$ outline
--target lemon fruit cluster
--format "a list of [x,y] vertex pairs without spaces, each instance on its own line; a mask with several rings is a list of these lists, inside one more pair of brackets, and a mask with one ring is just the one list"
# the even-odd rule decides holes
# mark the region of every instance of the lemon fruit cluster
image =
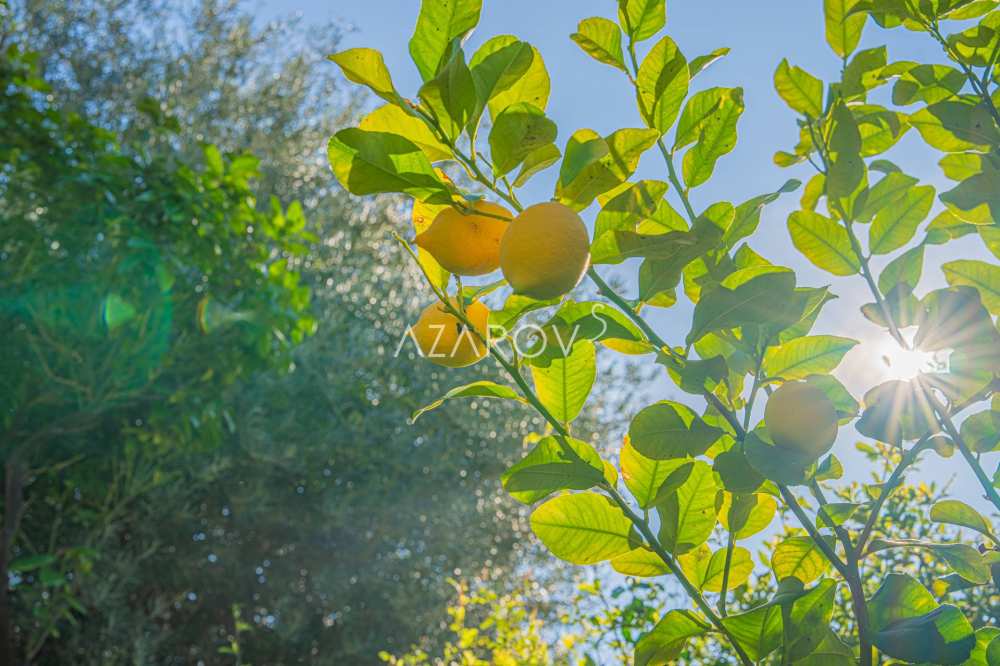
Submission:
[[[486,356],[488,350],[482,340],[487,337],[489,309],[478,300],[465,305],[465,315],[476,331],[469,330],[463,321],[453,314],[440,302],[432,303],[423,310],[417,322],[412,328],[413,335],[423,355],[434,363],[447,367],[458,368],[472,365]],[[451,306],[458,309],[460,304],[456,298],[450,298]]]
[[805,382],[790,382],[782,385],[770,396],[765,409],[765,423],[772,440],[777,446],[801,452],[817,459],[831,448],[837,436],[838,418],[834,405],[821,389]]
[[[500,269],[515,293],[541,300],[557,298],[569,292],[580,282],[589,264],[589,239],[585,225],[577,213],[561,203],[549,202],[532,205],[515,217],[509,210],[497,204],[480,199],[467,212],[451,206],[438,213],[431,225],[416,237],[416,244],[431,255],[448,272],[461,276],[480,276]],[[425,308],[413,331],[424,356],[437,364],[449,367],[463,367],[474,363],[486,355],[487,350],[478,337],[439,302]],[[485,305],[476,301],[466,307],[465,313],[471,323],[485,338],[489,312]],[[453,299],[452,305],[457,308],[459,303]]]
[[500,269],[515,292],[539,299],[555,298],[569,292],[580,282],[589,262],[589,239],[585,225],[577,213],[561,203],[549,202],[532,205],[515,217],[505,207],[480,199],[468,213],[453,207],[443,209],[427,229],[416,237],[416,244],[431,254],[443,268],[456,275],[465,276],[484,275]]

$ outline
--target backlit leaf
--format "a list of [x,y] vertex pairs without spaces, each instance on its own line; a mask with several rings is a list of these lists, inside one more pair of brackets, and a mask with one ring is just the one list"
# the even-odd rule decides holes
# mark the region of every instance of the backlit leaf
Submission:
[[530,521],[533,532],[556,557],[578,565],[593,564],[617,557],[631,550],[629,538],[631,523],[622,511],[603,496],[595,493],[586,492],[582,493],[557,495],[532,511]]

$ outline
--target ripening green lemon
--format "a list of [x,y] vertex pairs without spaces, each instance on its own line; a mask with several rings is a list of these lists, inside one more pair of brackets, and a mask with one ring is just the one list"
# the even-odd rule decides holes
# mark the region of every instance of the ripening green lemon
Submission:
[[777,445],[806,453],[818,458],[832,447],[837,435],[838,421],[836,410],[832,402],[822,390],[805,382],[785,383],[770,396],[765,409],[765,423],[772,440]]
[[565,205],[553,201],[530,206],[517,216],[506,231],[500,247],[500,265],[505,277],[516,293],[539,299],[557,298],[572,290],[580,281],[589,264],[589,239],[585,225],[577,213]]

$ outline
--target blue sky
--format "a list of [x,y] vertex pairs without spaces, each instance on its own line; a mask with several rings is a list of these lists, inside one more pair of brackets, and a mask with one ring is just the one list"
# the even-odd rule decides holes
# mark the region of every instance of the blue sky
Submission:
[[[697,78],[696,87],[743,86],[747,106],[739,126],[739,142],[732,154],[721,159],[710,182],[694,191],[692,198],[698,211],[721,199],[737,204],[757,194],[773,191],[791,176],[805,181],[811,174],[811,166],[780,169],[771,162],[774,150],[791,148],[797,136],[794,113],[787,109],[773,90],[772,74],[783,56],[826,80],[837,78],[840,62],[824,41],[821,0],[676,0],[667,3],[668,31],[689,59],[725,45],[732,49],[731,53]],[[466,47],[469,53],[494,34],[513,34],[535,45],[542,53],[553,82],[547,115],[558,124],[560,146],[576,129],[589,127],[604,135],[622,127],[641,127],[629,83],[619,71],[590,59],[569,38],[579,20],[593,15],[614,16],[614,0],[486,0],[481,22]],[[784,197],[766,210],[750,246],[771,260],[795,268],[803,285],[830,285],[841,300],[829,304],[814,331],[862,339],[864,343],[849,354],[837,374],[856,395],[889,377],[881,361],[885,336],[858,314],[857,305],[871,300],[861,278],[835,278],[809,265],[791,245],[785,225],[786,216],[797,206],[798,193]],[[262,17],[300,11],[309,22],[337,19],[354,29],[345,36],[343,47],[369,46],[382,51],[398,90],[413,98],[419,85],[418,73],[408,57],[407,46],[419,8],[418,0],[262,0]],[[861,47],[889,44],[890,60],[942,61],[940,49],[926,37],[901,30],[886,32],[869,23]],[[938,157],[912,132],[887,155],[914,176],[941,189],[949,187],[936,164]],[[943,285],[937,265],[955,256],[988,258],[975,238],[928,250],[920,292]],[[944,462],[936,459],[921,470],[922,478],[943,481],[956,474],[955,495],[985,508],[969,471],[955,459]],[[668,341],[681,341],[689,321],[691,306],[683,303],[667,311],[645,312]],[[835,450],[854,478],[865,478],[866,467],[853,452],[854,432],[845,427]],[[550,199],[558,169],[553,168],[535,178],[519,195],[525,203]],[[661,156],[654,150],[645,155],[635,177],[666,180]],[[592,208],[584,214],[590,222],[595,212]],[[991,473],[996,463],[987,460],[986,468]],[[664,392],[672,388],[664,380]]]

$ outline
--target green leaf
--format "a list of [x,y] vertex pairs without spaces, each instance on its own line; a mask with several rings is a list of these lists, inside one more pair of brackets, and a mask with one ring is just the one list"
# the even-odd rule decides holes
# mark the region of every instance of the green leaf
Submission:
[[354,48],[327,57],[339,66],[346,78],[351,81],[368,87],[380,97],[394,104],[401,104],[401,98],[395,89],[381,53],[377,50],[366,48]]
[[447,187],[438,177],[425,153],[413,142],[395,134],[380,132],[368,132],[354,127],[339,131],[331,137],[328,146],[328,156],[331,168],[343,187],[354,195],[400,192],[429,203],[450,204],[451,197]]
[[23,574],[45,567],[47,567],[57,562],[57,558],[51,554],[41,554],[37,555],[25,556],[16,559],[8,566],[11,572]]
[[787,60],[782,60],[775,74],[775,86],[778,93],[790,108],[813,119],[819,119],[823,114],[823,85],[821,81],[804,70],[796,66],[790,66]]
[[846,353],[859,343],[856,340],[833,336],[821,335],[796,338],[776,347],[770,347],[765,354],[763,368],[768,377],[782,378],[786,381],[801,379],[813,374],[824,374],[832,372],[839,364]]
[[[741,540],[755,535],[766,529],[772,522],[777,512],[777,501],[771,496],[763,493],[741,496],[741,501],[746,502],[748,507],[745,511],[745,518],[735,516],[731,513],[733,505],[732,493],[727,493],[719,512],[720,522],[728,531],[736,527],[735,539]],[[732,518],[740,518],[739,523]]]
[[654,129],[620,129],[604,139],[589,129],[578,130],[571,136],[567,145],[556,189],[556,197],[563,203],[577,210],[585,208],[599,195],[626,181],[636,168],[642,154],[656,143],[658,134]]
[[884,209],[895,206],[907,193],[910,189],[918,183],[917,179],[900,172],[894,172],[888,174],[866,192],[861,209],[856,216],[859,222],[871,222],[875,215]]
[[795,666],[855,666],[856,662],[853,650],[840,639],[834,631],[828,627],[820,632],[821,639],[815,649],[807,656],[794,662]]
[[663,666],[673,663],[683,650],[688,640],[706,634],[712,627],[692,612],[683,610],[672,610],[667,612],[651,631],[643,636],[636,645],[634,656],[634,666]]
[[930,519],[935,522],[950,524],[970,529],[990,537],[994,534],[990,522],[972,507],[958,500],[949,499],[936,502],[932,507],[930,513]]
[[571,34],[571,39],[575,42],[589,55],[600,62],[610,65],[624,71],[628,71],[625,65],[621,42],[621,32],[617,24],[610,20],[602,17],[592,17],[580,21],[576,33]]
[[996,145],[1000,140],[1000,135],[988,111],[971,101],[962,99],[938,102],[916,112],[909,117],[909,122],[930,146],[944,152],[958,152],[970,150],[987,150],[990,145]]
[[[689,579],[699,590],[716,593],[721,592],[727,553],[725,548],[719,549],[713,553],[706,544],[702,544],[699,548],[680,556],[678,560]],[[754,564],[750,553],[747,549],[737,546],[733,551],[728,583],[730,591],[747,582],[754,569]]]
[[614,570],[624,575],[639,577],[655,577],[667,575],[671,572],[660,556],[655,553],[645,546],[640,547],[630,551],[611,560],[611,565]]
[[887,62],[888,55],[885,45],[860,51],[853,57],[844,70],[842,81],[842,92],[847,97],[859,97],[863,99],[868,91],[884,83],[880,75]]
[[943,264],[942,269],[949,285],[974,287],[979,293],[982,303],[990,313],[995,315],[1000,314],[1000,266],[977,260],[958,260]]
[[719,492],[712,469],[709,465],[701,461],[695,461],[688,478],[677,490],[658,501],[656,507],[660,520],[659,537],[664,548],[677,555],[690,551],[707,541],[716,525],[719,502]]
[[933,596],[923,585],[907,574],[891,573],[884,578],[881,586],[869,601],[869,613],[872,630],[879,631],[901,620],[918,617],[936,609],[938,605]]
[[924,245],[920,244],[903,253],[889,263],[880,274],[878,280],[878,288],[884,295],[888,295],[894,288],[901,284],[905,285],[911,290],[915,289],[921,277],[924,254]]
[[748,433],[744,443],[744,449],[748,462],[760,473],[766,478],[787,485],[798,485],[805,482],[808,470],[815,461],[811,453],[778,446],[765,439],[761,430],[756,430]]
[[713,120],[714,115],[723,103],[725,98],[730,97],[733,89],[727,88],[715,87],[694,93],[685,105],[675,132],[674,151],[694,143],[699,140],[703,127]]
[[536,149],[527,155],[517,176],[513,182],[514,187],[523,187],[532,176],[548,168],[558,162],[562,154],[558,147],[553,144],[547,144]]
[[481,380],[453,388],[440,398],[429,404],[413,412],[410,418],[411,423],[415,422],[422,415],[441,406],[448,400],[466,397],[479,397],[508,399],[523,402],[525,401],[514,389],[485,380]]
[[958,543],[934,543],[915,540],[877,538],[872,540],[867,549],[868,554],[891,548],[919,548],[929,550],[938,558],[947,563],[952,570],[964,579],[978,585],[984,584],[991,579],[991,572],[990,567],[978,550],[969,545]]
[[780,645],[782,630],[781,610],[779,605],[768,603],[745,612],[729,616],[722,619],[724,625],[740,644],[746,652],[751,660],[756,663],[776,649]]
[[706,69],[713,63],[729,54],[730,48],[726,47],[722,47],[714,50],[707,54],[696,57],[689,62],[689,78],[693,79],[698,74]]
[[454,142],[462,132],[473,120],[478,106],[477,90],[470,70],[465,61],[463,52],[459,50],[455,54],[440,71],[437,76],[423,85],[418,93],[421,100],[425,103],[445,134]]
[[867,16],[865,13],[860,12],[851,14],[851,10],[859,4],[859,0],[824,0],[824,7],[826,34],[827,42],[835,53],[842,58],[849,56],[856,48],[860,40]]
[[369,132],[387,132],[400,135],[414,143],[427,155],[428,159],[434,162],[453,159],[450,149],[442,143],[438,139],[424,121],[407,113],[400,107],[393,104],[386,104],[376,109],[364,118],[359,125],[359,129]]
[[802,536],[798,537],[789,537],[778,543],[773,550],[771,558],[771,566],[778,581],[791,577],[796,578],[804,584],[808,584],[821,576],[829,567],[829,563],[817,544],[809,537]]
[[709,332],[729,329],[748,324],[771,324],[783,327],[793,323],[800,315],[793,315],[789,321],[789,313],[775,307],[776,303],[788,304],[794,294],[795,276],[789,271],[783,270],[759,275],[733,288],[721,285],[703,293],[695,308],[692,329],[687,338],[688,344],[693,344]]
[[665,36],[656,43],[643,60],[637,72],[636,83],[638,102],[640,111],[649,126],[658,130],[660,134],[666,133],[673,124],[688,91],[690,75],[687,62],[675,43],[670,37]]
[[[1000,628],[986,626],[988,627],[982,627],[975,632],[976,640],[976,646],[973,650],[968,660],[961,665],[963,666],[996,666],[1000,665],[1000,642],[994,641],[1000,634]],[[997,647],[993,649],[993,652],[989,652],[992,642],[997,642]]]
[[823,579],[812,589],[794,600],[788,617],[790,626],[784,628],[788,643],[788,656],[798,665],[800,657],[809,656],[825,638],[824,633],[829,627],[837,589],[837,585],[833,580]]
[[793,192],[801,186],[801,181],[794,179],[789,179],[775,192],[756,196],[736,207],[734,220],[726,229],[724,236],[724,242],[727,247],[733,247],[740,239],[752,235],[758,227],[762,210],[767,205],[777,200],[781,194]]
[[989,409],[971,415],[962,422],[960,434],[971,450],[977,453],[989,453],[995,451],[1000,445],[1000,411]]
[[[663,197],[669,188],[666,182],[652,180],[643,180],[635,183],[627,182],[622,184],[617,188],[600,196],[601,210],[597,217],[594,229],[595,240],[605,232],[613,230],[635,230],[638,223],[655,215],[663,201]],[[679,230],[687,230],[687,224],[681,224]]]
[[685,266],[717,246],[722,234],[720,229],[708,221],[697,222],[691,231],[673,231],[665,233],[644,234],[628,231],[612,231],[604,233],[593,242],[591,249],[591,261],[595,264],[605,263],[612,264],[619,263],[631,257],[642,257],[656,262],[647,269],[652,272],[640,277],[640,298],[644,300],[650,296],[677,285]]
[[693,465],[692,461],[684,459],[659,460],[646,457],[639,453],[627,437],[620,454],[620,463],[623,480],[638,504],[644,510],[652,507],[660,493],[668,494],[674,491],[687,480]]
[[864,397],[865,410],[856,425],[857,430],[865,436],[898,446],[904,441],[917,439],[933,428],[936,421],[932,411],[920,389],[909,382],[897,380],[890,380],[868,391]]
[[531,504],[559,490],[586,490],[605,480],[604,463],[596,451],[586,442],[568,437],[548,436],[542,438],[524,458],[505,471],[501,478],[503,488],[521,503]]
[[509,35],[501,35],[487,40],[475,53],[468,64],[475,83],[479,107],[475,116],[476,120],[482,113],[481,105],[487,105],[493,119],[509,106],[523,101],[545,111],[550,92],[550,79],[540,52],[529,44]]
[[505,175],[522,163],[532,152],[554,142],[557,135],[556,124],[546,117],[542,110],[530,104],[522,102],[509,106],[497,116],[490,133],[489,140],[492,159],[497,175]]
[[533,365],[531,370],[538,398],[560,423],[571,423],[580,412],[588,397],[596,376],[596,350],[594,344],[586,339],[576,342],[568,357],[552,359],[547,366]]
[[882,585],[869,602],[869,616],[874,633],[873,641],[879,650],[892,657],[912,662],[930,662],[940,664],[959,664],[968,659],[977,642],[972,626],[956,607],[948,605],[938,606],[930,592],[909,575],[888,574]]
[[531,514],[530,521],[533,532],[556,557],[577,565],[594,564],[620,556],[631,550],[629,536],[632,526],[630,521],[621,510],[603,496],[595,493],[559,494],[536,508]]
[[750,465],[745,456],[742,446],[737,445],[716,455],[713,462],[713,468],[718,475],[725,489],[733,493],[752,493],[760,488],[765,479]]
[[670,401],[662,401],[646,407],[637,414],[629,426],[629,435],[632,446],[645,457],[657,460],[665,460],[675,458],[696,457],[702,455],[723,434],[720,429],[708,425],[686,405]]
[[481,11],[481,0],[423,0],[414,33],[409,43],[409,52],[420,73],[423,82],[434,79],[452,56],[453,43],[467,34],[478,24]]
[[788,227],[794,246],[816,266],[835,275],[845,276],[857,274],[860,270],[860,263],[854,251],[847,231],[839,224],[831,219],[811,211],[795,211],[788,219]]
[[918,226],[927,216],[934,202],[935,192],[932,186],[911,187],[904,195],[890,206],[885,207],[876,214],[870,230],[869,249],[873,254],[885,254],[900,248],[912,239]]
[[862,143],[860,131],[852,111],[840,100],[833,108],[832,115],[833,127],[830,133],[830,166],[826,176],[826,192],[829,198],[834,200],[851,198],[858,190],[865,180],[865,166],[860,154]]
[[743,94],[742,88],[734,88],[721,98],[721,103],[708,121],[701,125],[698,141],[684,156],[682,163],[682,171],[685,182],[690,189],[706,182],[711,177],[718,159],[733,150],[737,141],[737,123],[744,109]]
[[653,36],[664,27],[666,20],[665,4],[664,0],[618,0],[619,10],[619,21],[629,35],[637,42],[643,41]]

